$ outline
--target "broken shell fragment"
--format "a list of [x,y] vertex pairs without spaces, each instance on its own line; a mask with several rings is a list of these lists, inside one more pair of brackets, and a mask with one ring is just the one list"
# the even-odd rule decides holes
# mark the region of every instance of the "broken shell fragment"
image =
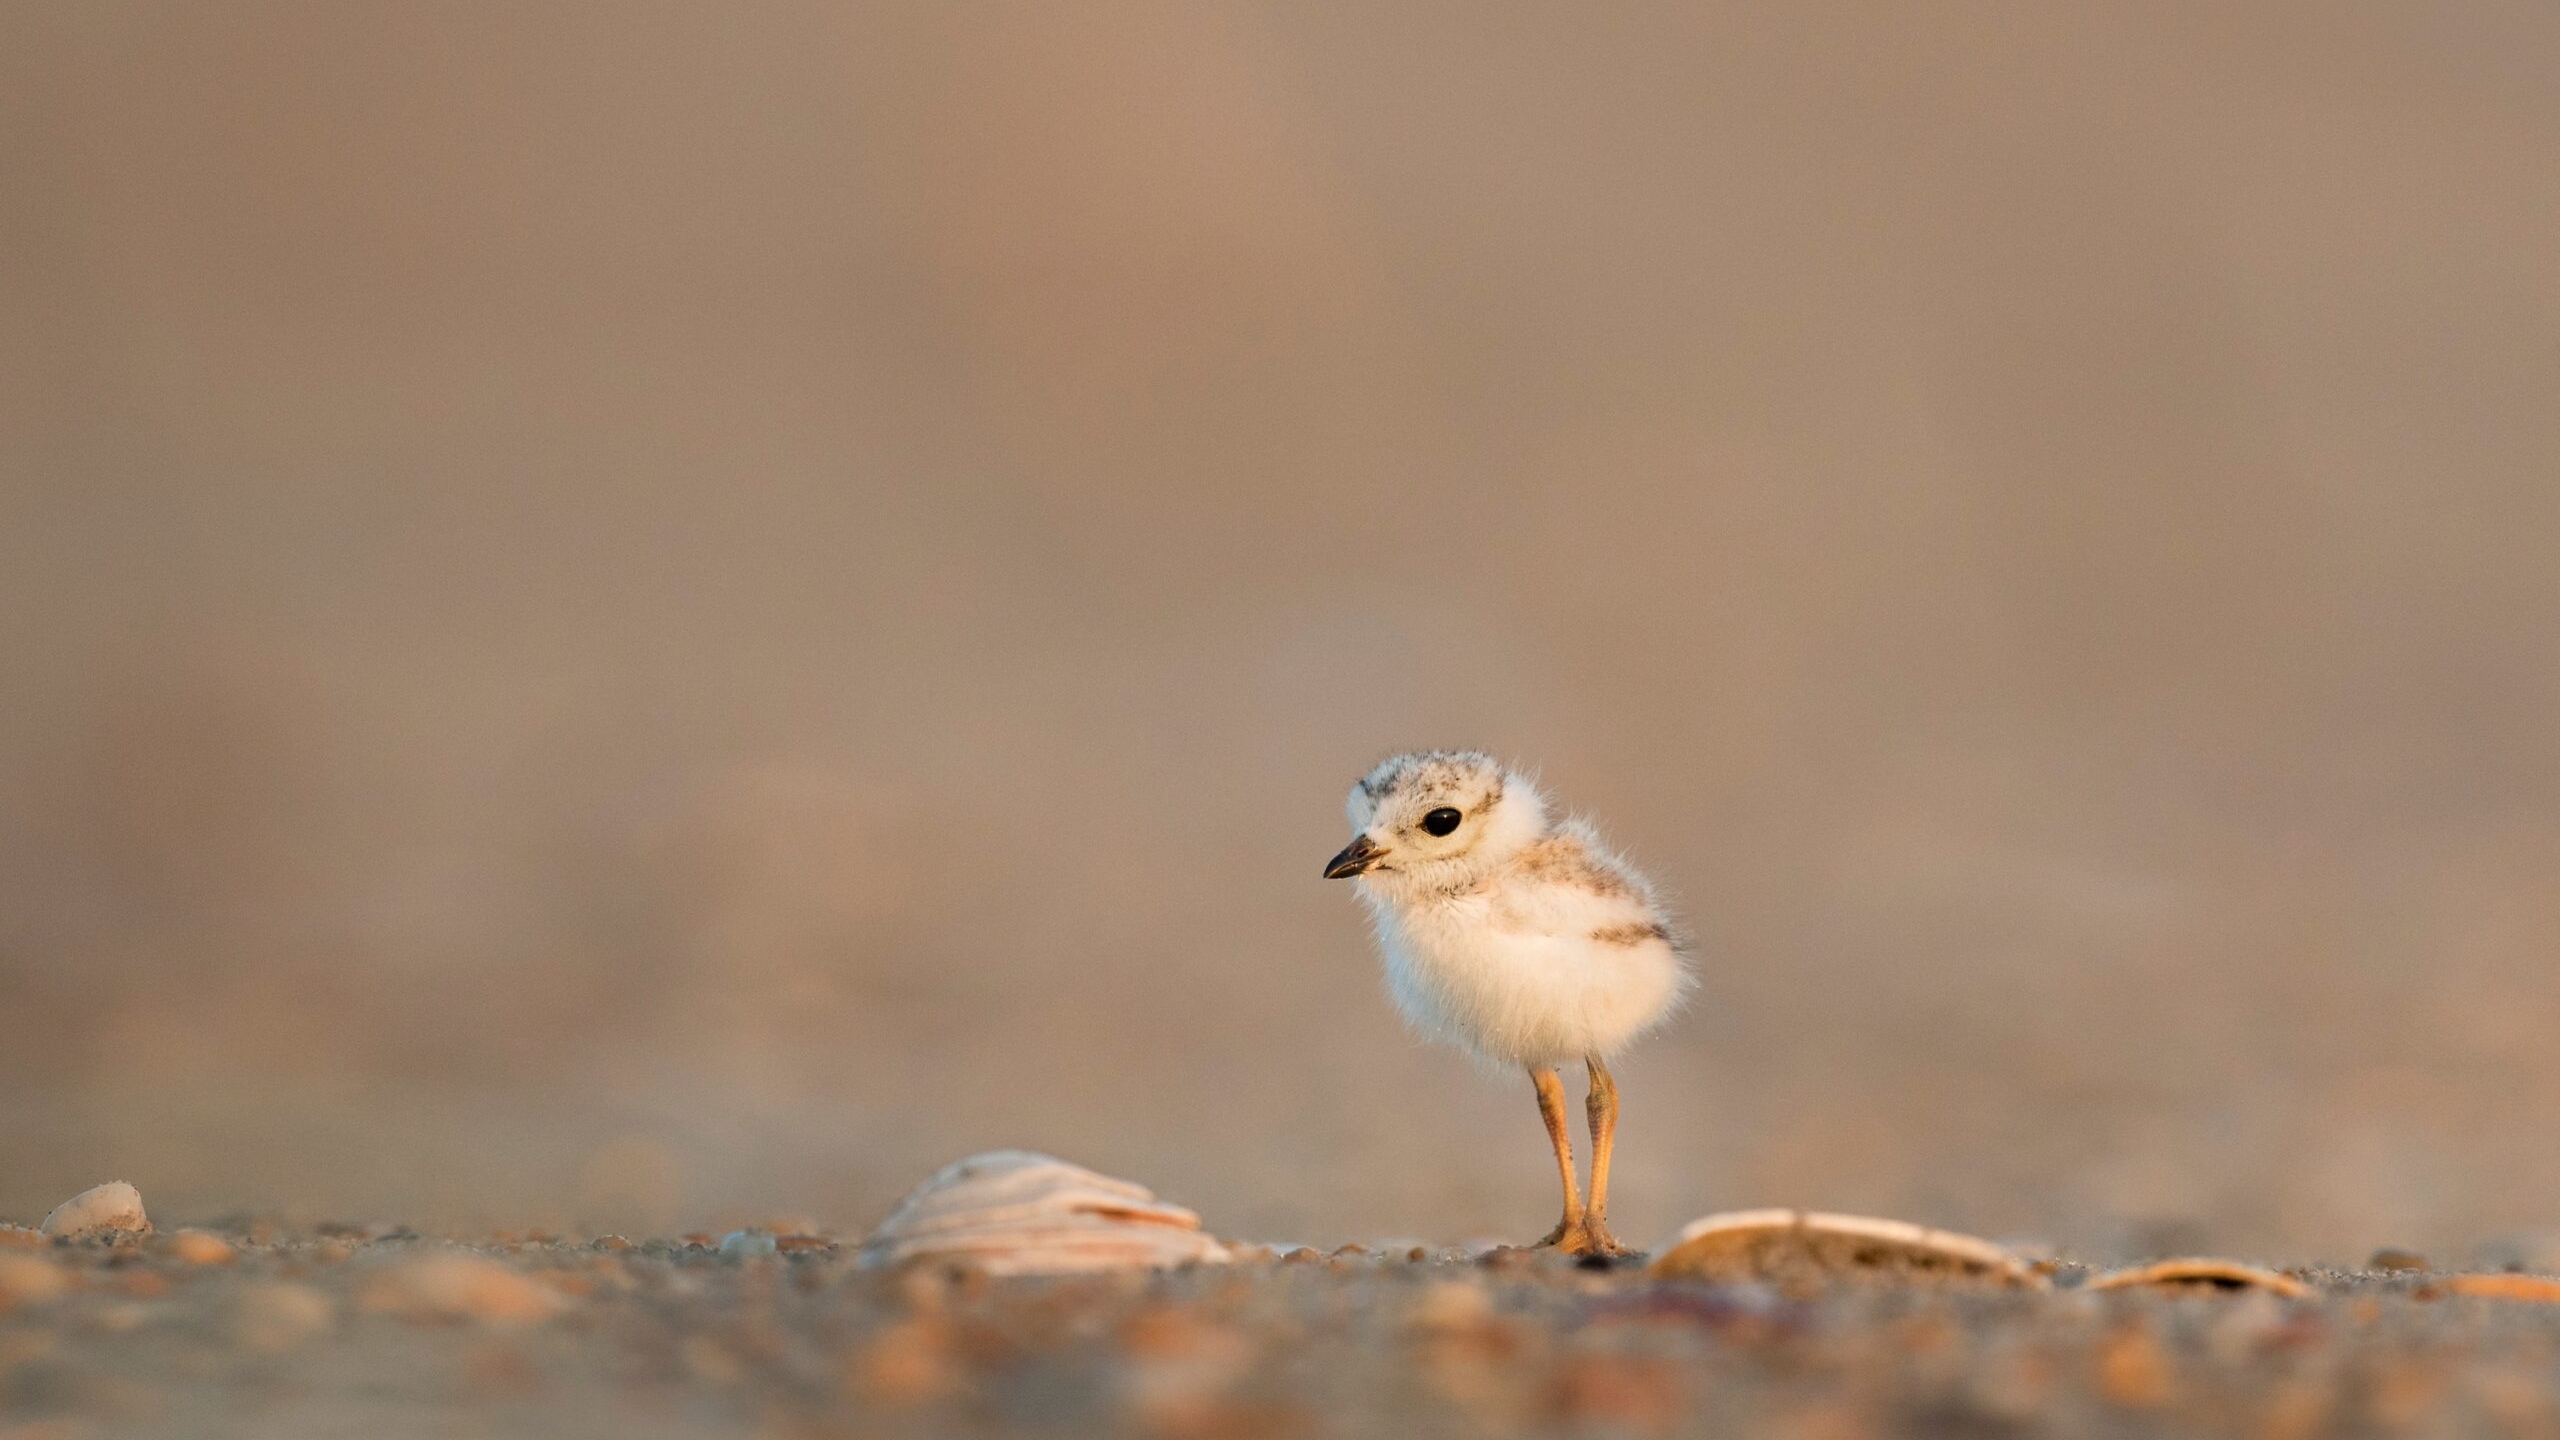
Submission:
[[2500,1273],[2496,1274],[2457,1274],[2431,1282],[2418,1292],[2421,1299],[2433,1299],[2450,1296],[2560,1304],[2560,1279],[2545,1276]]
[[2262,1291],[2290,1299],[2311,1295],[2311,1287],[2294,1277],[2265,1268],[2229,1260],[2195,1257],[2165,1260],[2108,1272],[2087,1281],[2086,1290],[2148,1289],[2167,1291]]
[[995,1275],[1054,1274],[1122,1268],[1161,1268],[1196,1262],[1221,1263],[1229,1259],[1225,1246],[1202,1230],[1194,1212],[1159,1201],[1146,1189],[1035,1152],[999,1151],[972,1156],[946,1167],[907,1195],[863,1245],[859,1263],[869,1269],[922,1260],[947,1261]]
[[48,1236],[66,1237],[123,1232],[149,1232],[151,1227],[143,1208],[142,1200],[136,1188],[125,1181],[112,1181],[92,1188],[59,1204],[43,1218],[41,1230]]
[[1850,1278],[1971,1282],[2034,1289],[2049,1289],[2049,1282],[2018,1255],[1989,1241],[1894,1220],[1785,1209],[1764,1209],[1711,1215],[1689,1224],[1663,1248],[1648,1270],[1656,1278],[1798,1282]]

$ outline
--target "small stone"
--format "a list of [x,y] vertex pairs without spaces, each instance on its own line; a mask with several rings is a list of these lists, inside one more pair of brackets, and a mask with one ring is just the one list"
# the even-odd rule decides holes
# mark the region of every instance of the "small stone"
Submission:
[[574,1299],[591,1295],[596,1288],[597,1281],[593,1276],[557,1268],[550,1268],[532,1272],[531,1278],[538,1283],[547,1285],[564,1296]]
[[52,1330],[30,1327],[0,1328],[0,1376],[19,1366],[52,1358],[60,1350],[60,1337]]
[[72,1276],[49,1256],[0,1251],[0,1312],[21,1304],[40,1303],[60,1296],[72,1287]]
[[2112,1403],[2129,1408],[2154,1408],[2168,1403],[2173,1397],[2176,1381],[2174,1365],[2167,1352],[2147,1328],[2126,1325],[2107,1336],[2097,1345],[2097,1380],[2099,1392]]
[[1406,1312],[1407,1323],[1417,1329],[1432,1331],[1458,1330],[1474,1326],[1492,1313],[1491,1297],[1479,1286],[1459,1281],[1444,1281],[1430,1285],[1417,1296]]
[[566,1307],[566,1300],[557,1292],[497,1262],[475,1254],[455,1251],[400,1261],[384,1268],[363,1290],[358,1306],[367,1313],[390,1314],[417,1320],[477,1321],[498,1325],[528,1324],[550,1318]]
[[69,1237],[120,1231],[148,1232],[151,1228],[137,1189],[125,1181],[114,1181],[91,1188],[55,1207],[42,1221],[42,1232],[53,1237]]
[[189,1264],[200,1265],[220,1265],[232,1262],[237,1253],[233,1246],[221,1237],[202,1230],[182,1229],[167,1237],[161,1247],[170,1255]]
[[1120,1377],[1124,1401],[1132,1408],[1145,1431],[1161,1435],[1195,1435],[1216,1433],[1215,1421],[1227,1391],[1250,1366],[1254,1348],[1244,1336],[1229,1326],[1205,1319],[1179,1307],[1164,1306],[1134,1315],[1121,1329],[1121,1346],[1131,1363]]
[[335,1308],[328,1296],[308,1287],[284,1281],[265,1281],[250,1285],[241,1292],[232,1314],[232,1336],[244,1348],[269,1353],[286,1351],[328,1330],[335,1321]]
[[924,1403],[956,1390],[960,1379],[951,1326],[937,1316],[915,1316],[884,1328],[852,1352],[846,1364],[845,1386],[859,1399],[887,1408],[900,1408]]
[[92,1328],[101,1333],[115,1335],[128,1333],[139,1328],[150,1318],[152,1311],[150,1307],[135,1302],[120,1302],[99,1307],[89,1313],[87,1321]]
[[1574,1427],[1606,1428],[1621,1433],[1660,1434],[1669,1431],[1678,1421],[1684,1406],[1682,1376],[1677,1366],[1656,1357],[1587,1354],[1566,1360],[1555,1377],[1551,1404],[1558,1417]]
[[771,1256],[777,1253],[778,1245],[774,1235],[756,1230],[732,1231],[721,1239],[718,1246],[719,1254],[734,1258],[747,1258]]
[[128,1267],[114,1284],[118,1292],[130,1298],[139,1299],[156,1299],[165,1296],[173,1287],[169,1278],[158,1270]]
[[495,1340],[481,1343],[466,1359],[461,1374],[461,1387],[473,1398],[480,1401],[515,1400],[538,1394],[543,1387],[543,1375],[533,1360],[514,1344]]
[[2392,1272],[2426,1271],[2431,1267],[2424,1256],[2410,1250],[2394,1247],[2385,1247],[2374,1252],[2368,1261],[2368,1268],[2375,1271]]
[[685,1368],[694,1379],[711,1386],[724,1388],[736,1385],[747,1376],[747,1369],[735,1351],[710,1334],[696,1334],[683,1341],[678,1351]]

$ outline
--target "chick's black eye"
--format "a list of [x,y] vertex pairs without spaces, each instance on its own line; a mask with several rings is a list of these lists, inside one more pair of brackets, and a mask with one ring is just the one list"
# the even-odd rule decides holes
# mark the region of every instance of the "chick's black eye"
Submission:
[[1423,830],[1434,836],[1448,836],[1459,826],[1463,817],[1458,809],[1447,807],[1440,807],[1428,812],[1421,821]]

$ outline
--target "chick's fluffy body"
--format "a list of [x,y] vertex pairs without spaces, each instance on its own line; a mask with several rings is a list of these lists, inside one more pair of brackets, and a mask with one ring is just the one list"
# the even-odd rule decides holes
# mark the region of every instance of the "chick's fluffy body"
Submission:
[[[1353,827],[1381,851],[1357,885],[1372,914],[1391,998],[1414,1029],[1500,1065],[1538,1068],[1615,1053],[1672,1014],[1690,987],[1688,946],[1645,878],[1606,847],[1586,822],[1550,822],[1544,799],[1529,779],[1473,752],[1420,752],[1386,760],[1352,789],[1346,808]],[[1441,809],[1456,809],[1463,818],[1446,837],[1429,834],[1424,818]]]

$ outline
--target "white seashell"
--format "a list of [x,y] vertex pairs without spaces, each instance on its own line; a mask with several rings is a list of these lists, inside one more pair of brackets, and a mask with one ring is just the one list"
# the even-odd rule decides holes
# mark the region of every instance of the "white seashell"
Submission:
[[863,1245],[859,1263],[869,1269],[926,1259],[954,1262],[995,1275],[1051,1274],[1121,1268],[1160,1268],[1195,1262],[1224,1263],[1230,1256],[1220,1241],[1202,1231],[1196,1213],[1157,1200],[1149,1190],[1050,1157],[1020,1150],[975,1155],[946,1167],[907,1195]]
[[1720,1280],[1774,1280],[1847,1277],[1973,1281],[2035,1289],[2049,1288],[2049,1282],[2016,1254],[1991,1242],[1894,1220],[1784,1209],[1766,1209],[1713,1215],[1691,1223],[1663,1248],[1648,1270],[1657,1277]]
[[2136,1289],[2222,1291],[2262,1290],[2288,1299],[2310,1295],[2311,1288],[2292,1276],[2240,1262],[2200,1257],[2173,1259],[2107,1272],[2088,1281],[2084,1288],[2093,1291]]
[[147,1232],[152,1228],[145,1214],[141,1198],[135,1187],[125,1181],[114,1181],[94,1187],[57,1205],[42,1221],[42,1231],[49,1236],[75,1236],[112,1232]]

